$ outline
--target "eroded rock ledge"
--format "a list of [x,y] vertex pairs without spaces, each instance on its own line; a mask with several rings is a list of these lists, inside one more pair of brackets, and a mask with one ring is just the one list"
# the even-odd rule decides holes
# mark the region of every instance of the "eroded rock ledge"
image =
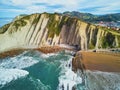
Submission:
[[82,52],[77,52],[75,58],[73,58],[73,68],[74,66],[76,72],[77,69],[81,69],[82,71],[85,70],[97,71],[112,72],[120,72],[120,53],[117,54],[117,56],[114,52],[111,56],[111,54],[100,53],[92,52],[88,52],[84,51]]
[[46,54],[49,53],[55,53],[65,50],[71,51],[75,51],[75,48],[66,47],[56,46],[42,46],[44,47],[36,48],[30,48],[32,49],[28,48],[29,49],[25,48],[17,48],[6,51],[0,53],[0,58],[13,57],[22,53],[25,51],[30,50],[36,50]]

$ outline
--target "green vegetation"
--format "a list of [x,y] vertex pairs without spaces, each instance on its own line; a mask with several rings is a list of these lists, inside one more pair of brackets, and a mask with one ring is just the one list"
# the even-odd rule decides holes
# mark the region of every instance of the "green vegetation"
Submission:
[[60,20],[56,20],[56,15],[58,14],[54,13],[56,14],[50,14],[49,17],[49,21],[47,25],[47,27],[49,31],[48,30],[49,37],[54,37],[55,33],[57,35],[59,35],[60,32],[64,24],[65,25],[69,27],[71,27],[71,25],[74,24],[72,23],[76,21],[76,18],[70,18],[67,16],[63,16],[61,20],[59,19]]
[[22,27],[26,25],[28,23],[26,22],[22,19],[18,19],[20,20],[16,20],[13,25],[14,26],[15,26],[17,30],[19,27]]
[[114,34],[112,35],[116,35],[120,36],[120,33],[118,31],[111,29],[106,28],[108,27],[103,27],[99,26],[100,29],[108,32]]
[[101,42],[102,48],[112,48],[115,40],[115,36],[110,33],[107,33],[107,35],[101,38]]
[[118,41],[117,44],[118,42],[118,48],[120,48],[120,36],[116,36],[116,37]]
[[70,26],[74,23],[75,20],[76,22],[76,18],[69,18],[66,22],[67,26],[71,27]]
[[90,43],[89,44],[89,49],[94,49],[95,47],[95,43],[93,39],[92,39]]
[[101,38],[102,48],[106,48],[110,46],[109,45],[106,38],[104,37]]
[[96,47],[92,44],[94,43],[90,43],[89,45],[89,49],[94,49]]
[[88,21],[88,22],[97,17],[98,16],[93,15],[89,13],[82,13],[74,11],[70,12],[64,12],[63,14],[68,16],[75,17],[76,17],[84,21]]
[[33,22],[33,24],[34,24],[38,23],[39,19],[40,18],[35,18]]
[[68,18],[67,16],[63,16],[61,21],[59,25],[60,28],[63,28],[61,27],[67,23],[65,22],[69,19]]
[[25,16],[21,19],[25,20],[29,20],[31,16],[32,15],[28,15],[26,16]]
[[111,14],[101,15],[95,15],[88,13],[84,13],[73,11],[71,12],[64,12],[63,15],[71,16],[72,17],[76,17],[84,21],[95,23],[95,22],[104,21],[108,22],[115,21],[120,21],[120,13]]
[[67,25],[69,28],[76,20],[76,18],[72,18],[67,16],[63,16],[61,22],[60,23],[60,27],[61,29],[63,25]]
[[89,50],[90,49],[94,49],[95,48],[97,39],[98,29],[97,27],[93,27],[93,24],[92,26],[89,22],[86,28],[87,40]]
[[18,29],[19,28],[24,27],[27,23],[28,22],[24,21],[24,19],[21,19],[17,20],[13,22],[13,26],[10,31],[9,33],[11,34],[12,33],[17,31]]
[[[1,34],[5,33],[11,24],[13,23],[13,26],[15,26],[15,29],[14,30],[16,30],[20,27],[22,27],[26,25],[28,23],[24,20],[29,20],[31,16],[32,15],[28,15],[26,16],[25,16],[11,23],[7,24],[0,28],[0,34]],[[12,33],[13,31],[13,29],[9,32]]]
[[41,13],[43,14],[47,17],[45,18],[49,18],[49,16],[50,14],[46,12],[43,12],[45,13]]
[[0,28],[0,34],[1,34],[5,33],[8,29],[11,23],[7,24]]
[[33,24],[37,24],[41,16],[39,13],[39,16],[36,16],[32,23]]
[[48,30],[49,37],[53,38],[55,34],[58,35],[59,35],[60,31],[59,24],[59,20],[56,20],[55,15],[57,14],[50,14],[49,16],[49,20],[47,26],[47,27],[49,31]]
[[106,33],[107,31],[107,36],[102,37],[101,40],[101,48],[109,48],[116,47],[114,45],[115,41],[115,37],[117,37],[118,41],[118,45],[119,45],[118,47],[120,47],[120,37],[120,33],[118,31],[111,29],[106,28],[108,27],[103,27],[99,26],[98,28],[100,28],[100,29],[105,31]]

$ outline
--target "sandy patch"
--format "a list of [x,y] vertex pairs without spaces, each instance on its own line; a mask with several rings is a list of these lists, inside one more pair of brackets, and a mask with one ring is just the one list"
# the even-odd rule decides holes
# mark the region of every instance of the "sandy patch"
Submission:
[[81,60],[85,67],[85,69],[90,70],[107,71],[105,72],[120,72],[120,56],[110,55],[103,54],[92,52],[80,52],[82,55],[82,60]]

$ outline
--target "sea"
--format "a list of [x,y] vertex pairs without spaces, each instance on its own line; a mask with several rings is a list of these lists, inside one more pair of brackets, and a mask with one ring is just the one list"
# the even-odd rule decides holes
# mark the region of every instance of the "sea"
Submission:
[[1,59],[0,60],[0,90],[120,90],[120,74],[118,73],[113,73],[97,71],[91,71],[87,70],[84,74],[79,70],[76,72],[72,71],[72,60],[73,56],[69,53],[64,51],[58,52],[58,53],[44,54],[36,50],[27,50],[20,54],[13,57],[8,57]]
[[50,54],[43,54],[38,51],[34,51],[30,50],[31,51],[26,51],[21,54],[14,57],[7,57],[4,59],[0,60],[0,90],[73,90],[73,88],[77,88],[77,84],[81,86],[82,80],[82,78],[76,73],[72,71],[72,57],[70,54],[66,54],[65,52],[54,53]]

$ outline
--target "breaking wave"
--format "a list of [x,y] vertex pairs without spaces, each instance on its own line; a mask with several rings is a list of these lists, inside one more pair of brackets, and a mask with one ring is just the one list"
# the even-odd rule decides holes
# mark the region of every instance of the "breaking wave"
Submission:
[[0,62],[0,87],[2,87],[6,84],[12,82],[10,81],[17,80],[19,78],[23,77],[29,74],[29,72],[25,70],[21,70],[23,69],[31,66],[39,62],[40,61],[36,60],[32,57],[25,55],[27,52],[26,51],[21,54],[15,57],[6,58],[1,61],[3,62]]
[[25,76],[29,74],[30,73],[24,70],[14,69],[0,69],[0,87],[4,86],[5,84],[9,83],[14,80],[18,80],[17,79]]
[[82,83],[82,79],[79,75],[78,76],[76,72],[75,74],[72,70],[72,58],[70,58],[69,61],[65,62],[62,62],[61,66],[60,66],[62,69],[60,73],[59,79],[59,83],[58,90],[74,90],[72,89],[77,87],[74,87],[78,84]]

